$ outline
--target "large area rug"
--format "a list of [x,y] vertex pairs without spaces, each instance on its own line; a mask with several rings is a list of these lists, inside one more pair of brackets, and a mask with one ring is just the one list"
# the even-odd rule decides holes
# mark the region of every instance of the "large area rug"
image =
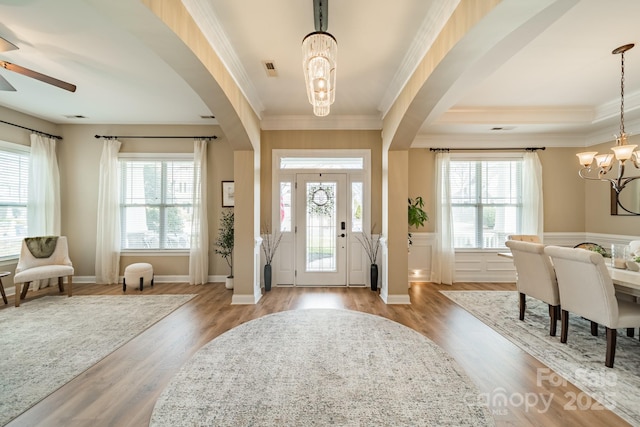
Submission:
[[[568,343],[563,345],[560,341],[560,322],[558,322],[558,332],[556,338],[549,335],[548,305],[532,298],[527,298],[527,308],[524,321],[518,320],[518,293],[514,291],[440,291],[445,295],[489,326],[579,388],[589,396],[577,396],[574,406],[596,405],[596,399],[603,406],[613,411],[633,425],[640,425],[640,343],[636,334],[636,339],[626,337],[626,330],[618,331],[614,368],[610,369],[604,366],[606,340],[603,327],[599,327],[599,336],[595,337],[590,334],[590,322],[576,315],[570,315]],[[543,373],[538,377],[552,386],[562,380],[554,373]]]
[[4,425],[33,405],[90,367],[195,296],[193,295],[146,295],[124,296],[48,296],[25,303],[18,308],[10,307],[0,311],[0,425]]
[[479,392],[462,370],[443,350],[421,334],[404,326],[381,317],[352,311],[333,309],[311,309],[290,311],[269,315],[241,325],[216,338],[198,351],[176,375],[155,404],[150,426],[324,426],[328,425],[349,426],[423,426],[474,426],[495,425],[486,409],[464,398],[469,395],[477,396]]

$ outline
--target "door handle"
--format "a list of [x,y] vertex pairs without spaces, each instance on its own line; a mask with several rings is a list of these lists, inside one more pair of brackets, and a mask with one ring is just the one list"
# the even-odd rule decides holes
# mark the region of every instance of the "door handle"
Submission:
[[343,238],[347,235],[344,233],[341,234],[337,236],[339,237],[343,237]]

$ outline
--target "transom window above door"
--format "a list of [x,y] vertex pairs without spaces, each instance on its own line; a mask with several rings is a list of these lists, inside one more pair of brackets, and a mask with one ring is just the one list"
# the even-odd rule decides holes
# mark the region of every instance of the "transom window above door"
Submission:
[[362,170],[364,167],[364,157],[280,157],[280,169],[349,169]]

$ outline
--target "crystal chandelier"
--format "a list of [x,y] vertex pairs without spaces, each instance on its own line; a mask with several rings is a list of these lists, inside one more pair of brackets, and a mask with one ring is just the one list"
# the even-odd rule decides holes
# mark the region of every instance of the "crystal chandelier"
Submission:
[[302,42],[303,64],[308,99],[313,107],[313,111],[316,116],[325,116],[329,114],[330,106],[335,100],[337,45],[335,38],[330,34],[326,32],[328,16],[328,0],[313,0],[315,27],[316,31],[306,35]]
[[[579,176],[584,179],[605,181],[610,183],[614,191],[619,194],[622,189],[630,182],[640,178],[640,176],[625,177],[625,161],[630,160],[636,168],[640,169],[640,152],[634,151],[638,145],[632,145],[627,143],[627,135],[624,128],[624,53],[634,47],[634,44],[626,44],[613,50],[612,54],[621,54],[621,95],[620,118],[620,134],[616,136],[616,145],[610,148],[614,153],[602,154],[595,152],[584,152],[576,154],[582,167],[579,171]],[[616,178],[608,178],[607,175],[611,170],[614,163],[614,155],[618,165]],[[595,167],[593,164],[595,158]]]

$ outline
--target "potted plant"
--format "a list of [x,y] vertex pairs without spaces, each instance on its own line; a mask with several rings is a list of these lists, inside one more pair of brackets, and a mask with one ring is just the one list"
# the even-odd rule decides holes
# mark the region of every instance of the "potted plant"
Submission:
[[279,245],[282,237],[282,233],[271,233],[268,227],[265,224],[262,243],[262,248],[265,258],[266,263],[264,269],[265,292],[271,291],[272,273],[272,262]]
[[356,238],[360,243],[364,249],[370,261],[370,287],[372,291],[377,291],[378,275],[378,266],[376,262],[380,245],[380,235],[373,235],[373,226],[371,233],[368,233],[363,231],[361,236],[356,236]]
[[[424,223],[429,220],[427,213],[423,210],[424,202],[421,196],[419,196],[414,199],[410,198],[408,200],[408,226],[416,228],[424,226]],[[408,237],[409,245],[413,244],[412,243],[412,237],[411,233],[408,233]]]
[[225,283],[226,289],[233,289],[233,259],[234,237],[234,213],[232,209],[227,209],[223,211],[220,221],[220,226],[218,235],[214,243],[216,248],[214,249],[215,253],[222,256],[229,266],[230,272]]

